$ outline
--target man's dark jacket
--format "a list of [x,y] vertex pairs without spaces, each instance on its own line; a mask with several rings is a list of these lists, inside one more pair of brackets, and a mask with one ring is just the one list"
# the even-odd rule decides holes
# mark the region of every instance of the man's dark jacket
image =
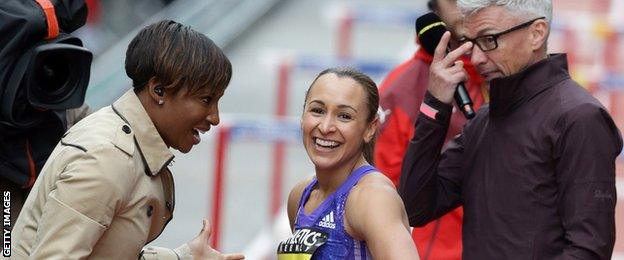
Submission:
[[403,164],[399,191],[405,203],[411,225],[421,226],[459,206],[464,205],[463,259],[610,259],[615,241],[615,228],[614,211],[616,201],[615,178],[615,160],[622,148],[622,140],[618,130],[605,108],[585,90],[570,78],[565,55],[553,55],[514,75],[493,80],[490,87],[491,104],[481,108],[477,116],[466,125],[462,133],[449,143],[444,152],[440,153],[448,126],[451,107],[437,100],[428,93],[424,101],[439,112],[434,120],[421,112],[417,120],[415,134],[409,145]]

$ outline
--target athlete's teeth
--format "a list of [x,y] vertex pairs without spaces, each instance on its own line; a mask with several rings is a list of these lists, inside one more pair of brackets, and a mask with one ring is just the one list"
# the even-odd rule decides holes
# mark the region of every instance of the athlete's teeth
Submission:
[[316,138],[316,142],[318,145],[325,146],[337,146],[338,144],[337,142]]

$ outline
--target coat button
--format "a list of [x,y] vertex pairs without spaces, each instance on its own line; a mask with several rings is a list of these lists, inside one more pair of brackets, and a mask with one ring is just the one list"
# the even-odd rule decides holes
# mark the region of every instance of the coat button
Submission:
[[153,206],[151,205],[149,205],[147,209],[147,216],[150,217],[152,216],[153,212]]
[[131,132],[131,130],[129,126],[127,125],[123,125],[122,128],[123,132],[127,133],[125,134],[130,134]]

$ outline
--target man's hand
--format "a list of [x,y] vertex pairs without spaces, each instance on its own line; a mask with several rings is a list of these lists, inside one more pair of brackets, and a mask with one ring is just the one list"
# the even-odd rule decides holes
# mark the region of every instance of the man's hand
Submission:
[[465,43],[446,55],[446,50],[451,36],[450,32],[445,32],[436,48],[430,68],[429,76],[428,91],[437,99],[447,104],[451,104],[454,94],[456,88],[459,83],[467,80],[467,73],[463,67],[463,62],[458,60],[463,55],[469,52],[472,48],[472,43],[470,42]]
[[233,254],[222,254],[209,246],[209,239],[211,235],[211,229],[208,220],[204,219],[203,222],[203,227],[198,236],[188,243],[190,249],[194,260],[235,260],[244,259],[243,255],[239,253]]

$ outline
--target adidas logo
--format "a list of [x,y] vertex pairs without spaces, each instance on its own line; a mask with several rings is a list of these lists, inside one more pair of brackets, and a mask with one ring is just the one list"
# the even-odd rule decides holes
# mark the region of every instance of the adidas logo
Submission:
[[336,225],[334,219],[334,211],[331,211],[330,213],[323,217],[323,218],[318,224],[318,226],[327,228],[334,229],[336,228]]

